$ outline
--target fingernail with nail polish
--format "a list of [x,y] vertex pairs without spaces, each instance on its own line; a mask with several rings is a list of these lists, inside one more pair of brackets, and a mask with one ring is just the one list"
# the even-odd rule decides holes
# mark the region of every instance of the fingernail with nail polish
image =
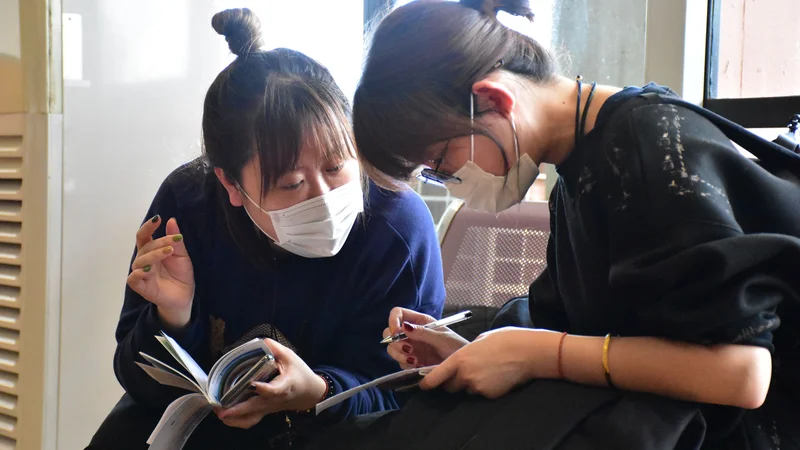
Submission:
[[412,348],[408,345],[403,345],[402,350],[402,351],[406,353],[410,353],[411,349]]
[[404,322],[403,327],[406,332],[410,332],[414,331],[414,326],[407,322]]
[[151,265],[145,265],[142,270],[146,273],[151,271],[152,267]]
[[152,223],[157,223],[160,218],[160,216],[159,215],[155,215],[151,220]]
[[162,251],[164,254],[168,254],[172,252],[173,251],[173,247],[169,246],[168,247],[164,247]]
[[415,364],[415,358],[413,357],[408,357],[406,361],[407,361],[408,364]]
[[178,235],[174,235],[172,239],[175,242],[180,242],[183,238],[182,234],[176,234]]
[[256,390],[256,386],[255,385],[251,385],[246,388],[250,391],[254,391]]

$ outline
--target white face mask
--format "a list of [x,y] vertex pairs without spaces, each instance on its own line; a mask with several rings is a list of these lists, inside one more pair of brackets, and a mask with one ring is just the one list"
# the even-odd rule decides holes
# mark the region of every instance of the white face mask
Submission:
[[[474,156],[474,134],[470,136],[470,161],[452,175],[462,180],[460,184],[452,183],[446,184],[447,189],[453,196],[463,199],[467,207],[494,213],[498,213],[512,206],[521,202],[539,174],[539,167],[526,153],[520,158],[518,140],[513,115],[509,118],[514,136],[514,147],[517,160],[505,177],[493,175],[485,171],[473,162]],[[474,115],[473,96],[470,94],[470,104],[471,122],[474,126]]]
[[[272,221],[277,237],[276,245],[299,256],[307,258],[320,258],[334,256],[340,251],[347,239],[358,215],[363,211],[363,193],[360,180],[358,179],[321,195],[281,210],[266,211],[245,192],[240,188],[244,196],[261,211],[268,215]],[[254,224],[268,237],[272,238],[253,220]],[[252,221],[252,215],[245,209]]]

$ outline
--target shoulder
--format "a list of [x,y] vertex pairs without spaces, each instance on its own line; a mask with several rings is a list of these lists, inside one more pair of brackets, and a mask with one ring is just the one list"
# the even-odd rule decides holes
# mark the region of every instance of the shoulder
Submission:
[[153,202],[155,207],[170,207],[174,209],[173,213],[180,212],[190,213],[194,210],[205,207],[213,191],[215,176],[212,171],[206,168],[201,159],[197,158],[176,168],[165,178],[157,192]]
[[604,132],[604,156],[610,168],[606,173],[608,185],[620,187],[608,189],[613,193],[608,198],[611,203],[605,206],[620,216],[640,220],[647,218],[665,226],[679,222],[698,221],[735,226],[728,191],[728,173],[744,171],[752,163],[739,153],[728,138],[708,119],[686,107],[664,102],[632,99],[633,105],[624,106],[608,124],[611,128]]
[[427,206],[420,196],[410,188],[398,191],[385,190],[370,182],[367,195],[368,199],[365,206],[366,229],[375,231],[382,230],[387,233],[391,233],[399,239],[410,249],[421,246],[436,245],[436,235],[434,223],[430,212]]

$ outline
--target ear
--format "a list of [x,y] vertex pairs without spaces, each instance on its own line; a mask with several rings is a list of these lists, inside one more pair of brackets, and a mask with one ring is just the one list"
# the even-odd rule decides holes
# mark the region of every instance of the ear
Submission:
[[243,200],[242,195],[237,186],[229,181],[224,172],[221,168],[214,168],[214,172],[220,182],[226,190],[229,196],[230,201],[232,206],[237,207],[243,206]]
[[509,119],[515,105],[515,97],[511,90],[503,84],[489,79],[483,79],[473,84],[472,89],[477,98],[480,109],[491,109]]

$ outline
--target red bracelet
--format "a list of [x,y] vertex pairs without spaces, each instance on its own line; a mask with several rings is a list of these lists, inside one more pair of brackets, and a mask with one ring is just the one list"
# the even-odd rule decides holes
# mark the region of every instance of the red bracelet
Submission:
[[559,379],[564,379],[563,366],[563,344],[568,333],[564,331],[561,335],[558,350],[558,357],[557,361],[558,369],[558,375]]

